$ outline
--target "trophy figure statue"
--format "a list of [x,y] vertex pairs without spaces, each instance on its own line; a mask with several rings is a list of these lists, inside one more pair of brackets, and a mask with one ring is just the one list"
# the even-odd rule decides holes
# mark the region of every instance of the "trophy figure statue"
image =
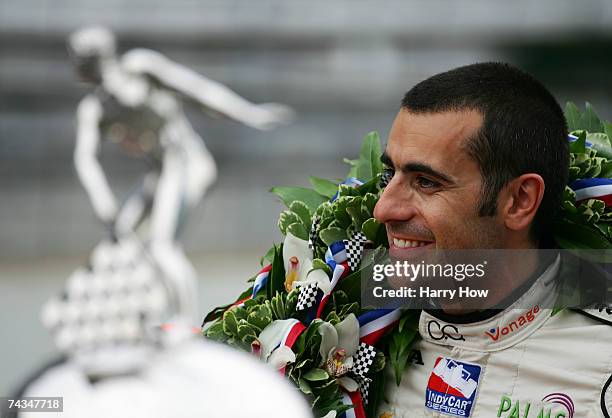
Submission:
[[[208,111],[220,114],[254,128],[266,130],[288,122],[292,115],[291,108],[278,104],[253,104],[221,84],[206,78],[152,50],[135,48],[118,58],[113,34],[103,27],[87,27],[72,34],[69,39],[69,52],[81,79],[95,85],[96,89],[82,100],[77,111],[77,142],[74,156],[78,175],[91,200],[96,215],[107,227],[114,240],[124,239],[144,225],[149,229],[144,241],[162,272],[174,282],[173,290],[181,310],[175,320],[192,323],[197,319],[195,300],[195,273],[175,241],[188,209],[196,205],[216,178],[215,162],[199,135],[192,128],[183,111],[179,96],[192,100]],[[118,204],[108,183],[97,157],[101,141],[106,138],[117,143],[128,154],[146,159],[149,168],[137,192],[132,193],[122,205]]]
[[[311,416],[307,404],[277,373],[245,355],[197,338],[193,330],[197,316],[197,276],[176,239],[187,210],[196,206],[216,177],[215,163],[199,135],[191,127],[182,110],[179,95],[197,102],[205,108],[258,129],[269,129],[289,121],[293,111],[280,104],[254,105],[219,83],[209,80],[151,50],[135,49],[117,58],[113,34],[104,28],[90,27],[75,32],[69,38],[69,50],[82,79],[95,84],[97,88],[78,104],[75,161],[78,175],[92,202],[95,213],[111,234],[95,247],[86,266],[77,269],[69,278],[60,296],[51,298],[43,307],[42,319],[64,359],[41,369],[17,391],[16,396],[64,397],[62,417],[236,417],[245,415],[262,417],[286,415],[301,418]],[[138,191],[120,205],[113,194],[97,157],[101,141],[108,138],[127,152],[145,159],[149,168]],[[275,394],[276,402],[260,402],[271,391]],[[36,418],[58,415],[53,413],[32,412]],[[18,413],[18,418],[29,417],[30,412]]]

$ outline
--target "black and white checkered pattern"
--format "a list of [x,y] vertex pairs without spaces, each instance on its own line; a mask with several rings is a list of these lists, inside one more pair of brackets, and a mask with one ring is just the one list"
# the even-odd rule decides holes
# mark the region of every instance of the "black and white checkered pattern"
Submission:
[[392,172],[385,170],[381,175],[379,182],[379,188],[383,189],[384,188],[389,184],[393,176]]
[[305,310],[310,308],[316,304],[316,299],[318,291],[318,285],[315,281],[304,286],[301,286],[296,306],[296,310],[299,311]]
[[365,343],[360,343],[360,344],[356,353],[353,357],[354,362],[351,371],[359,385],[359,388],[363,403],[366,405],[368,401],[368,396],[369,386],[372,380],[373,379],[367,377],[368,374],[375,359],[377,351],[375,347]]
[[351,370],[355,375],[360,377],[365,378],[369,371],[373,363],[376,356],[376,348],[368,344],[361,342],[356,353],[353,357],[354,362]]
[[318,234],[318,231],[320,223],[320,219],[317,215],[312,218],[312,222],[311,229],[309,235],[308,246],[310,250],[314,251]]
[[357,378],[357,381],[359,385],[359,389],[362,400],[364,406],[368,404],[368,400],[369,388],[370,384],[373,380],[369,378]]
[[348,264],[352,271],[356,271],[358,268],[361,261],[362,256],[365,243],[367,239],[363,233],[359,232],[352,233],[351,239],[347,240],[343,240],[344,246],[345,246]]

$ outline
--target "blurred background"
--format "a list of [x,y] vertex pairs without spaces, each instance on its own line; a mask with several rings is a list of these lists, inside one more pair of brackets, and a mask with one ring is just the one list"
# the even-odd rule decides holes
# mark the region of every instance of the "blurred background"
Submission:
[[[201,313],[231,301],[245,286],[244,281],[259,270],[259,257],[281,237],[275,224],[282,206],[267,190],[274,185],[307,185],[309,174],[332,179],[344,177],[347,171],[341,157],[356,158],[362,136],[376,129],[385,139],[404,92],[419,80],[453,67],[478,61],[499,60],[510,62],[534,74],[551,89],[561,103],[590,101],[604,119],[612,119],[612,1],[518,0],[511,2],[496,0],[398,0],[368,1],[344,0],[200,0],[153,1],[149,0],[1,0],[0,15],[0,396],[6,396],[27,374],[55,354],[49,337],[39,322],[40,304],[60,288],[69,274],[86,260],[90,250],[105,235],[78,180],[72,163],[75,106],[91,87],[78,83],[67,56],[65,41],[69,33],[86,24],[105,24],[117,34],[120,53],[137,46],[155,49],[204,75],[225,84],[253,102],[284,102],[298,111],[294,124],[269,132],[259,132],[229,121],[211,119],[189,104],[186,113],[219,163],[219,181],[190,219],[182,241],[200,276]],[[118,195],[124,197],[143,173],[144,166],[109,145],[102,150],[102,162]]]

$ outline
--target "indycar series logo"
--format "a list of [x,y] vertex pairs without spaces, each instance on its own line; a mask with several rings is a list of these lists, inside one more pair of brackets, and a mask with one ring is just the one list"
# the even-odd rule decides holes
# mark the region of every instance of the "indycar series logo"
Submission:
[[448,358],[438,357],[435,362],[434,367],[427,384],[425,406],[429,409],[457,417],[469,417],[475,400],[477,390],[481,372],[481,366],[458,361]]

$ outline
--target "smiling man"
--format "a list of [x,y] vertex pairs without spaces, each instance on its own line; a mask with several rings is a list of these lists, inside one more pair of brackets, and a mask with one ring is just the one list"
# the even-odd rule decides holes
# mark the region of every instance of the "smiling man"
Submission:
[[[608,390],[612,365],[612,328],[605,312],[589,317],[581,311],[564,310],[553,315],[552,308],[559,292],[557,277],[563,265],[562,256],[544,257],[538,249],[552,248],[551,228],[567,182],[569,157],[565,119],[557,102],[541,83],[516,68],[501,63],[484,63],[466,66],[436,75],[414,86],[405,96],[400,110],[393,124],[382,160],[386,167],[387,185],[375,209],[375,217],[386,225],[392,260],[407,260],[428,249],[458,250],[473,249],[505,250],[488,306],[475,310],[448,309],[444,305],[421,313],[419,324],[420,338],[410,358],[417,360],[405,370],[401,385],[388,384],[387,401],[381,412],[396,417],[436,416],[507,417],[607,417],[612,403]],[[517,250],[524,251],[519,259],[512,255]]]

